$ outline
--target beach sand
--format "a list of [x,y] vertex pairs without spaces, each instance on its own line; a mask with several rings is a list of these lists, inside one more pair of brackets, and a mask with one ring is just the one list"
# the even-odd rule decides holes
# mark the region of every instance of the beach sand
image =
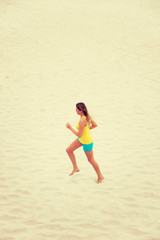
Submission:
[[[32,1],[24,0],[0,0],[0,54],[1,58],[0,75],[0,134],[1,138],[0,159],[0,240],[118,240],[160,240],[160,136],[159,132],[160,74],[160,4],[158,0],[135,1],[125,0],[91,0],[65,0],[36,0]],[[68,121],[74,128],[79,118],[75,110],[75,104],[80,101],[85,102],[91,115],[98,124],[98,128],[92,130],[92,136],[94,140],[94,155],[105,178],[101,184],[96,184],[96,174],[88,162],[82,149],[75,151],[80,172],[68,177],[73,167],[65,151],[69,144],[76,138],[65,126]]]

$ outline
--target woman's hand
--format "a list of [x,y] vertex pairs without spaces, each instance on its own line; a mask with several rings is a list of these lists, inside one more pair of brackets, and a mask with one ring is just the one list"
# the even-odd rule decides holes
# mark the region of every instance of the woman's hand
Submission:
[[66,123],[66,127],[71,131],[78,137],[81,137],[79,133],[80,132],[78,132],[72,128],[73,127],[69,124],[71,123]]
[[70,123],[66,123],[66,127],[69,129],[71,129],[71,127]]
[[91,124],[89,127],[89,129],[92,129],[97,127],[97,123],[92,119],[90,124]]

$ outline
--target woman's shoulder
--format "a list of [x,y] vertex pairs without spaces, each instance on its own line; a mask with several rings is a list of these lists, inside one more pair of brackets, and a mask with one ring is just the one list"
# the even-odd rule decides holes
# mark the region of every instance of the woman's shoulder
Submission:
[[86,118],[82,118],[84,117],[80,118],[79,123],[82,124],[86,125],[87,121]]
[[79,122],[86,122],[87,121],[86,118],[82,117],[83,118],[80,118]]

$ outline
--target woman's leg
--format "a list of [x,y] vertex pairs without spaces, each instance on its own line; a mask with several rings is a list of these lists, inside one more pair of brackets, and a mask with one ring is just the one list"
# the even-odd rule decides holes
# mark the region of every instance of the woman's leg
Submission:
[[79,172],[79,169],[77,165],[75,156],[73,152],[78,148],[82,146],[82,144],[76,139],[66,150],[66,151],[68,155],[71,160],[73,166],[73,170],[70,174],[70,176],[74,174],[75,172]]
[[94,160],[93,151],[92,149],[92,151],[88,152],[90,151],[85,152],[86,155],[88,160],[91,164],[96,172],[98,177],[97,183],[101,183],[102,182],[104,178],[100,170],[98,163]]

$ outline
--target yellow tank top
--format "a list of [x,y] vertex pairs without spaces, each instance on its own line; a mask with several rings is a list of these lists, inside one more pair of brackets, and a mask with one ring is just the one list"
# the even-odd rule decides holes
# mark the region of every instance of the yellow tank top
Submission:
[[[82,144],[89,144],[93,142],[93,141],[90,131],[88,124],[84,127],[84,129],[82,135],[81,139],[80,137],[79,140]],[[79,121],[76,126],[77,129],[79,129]],[[86,118],[86,116],[81,117],[84,118]]]

